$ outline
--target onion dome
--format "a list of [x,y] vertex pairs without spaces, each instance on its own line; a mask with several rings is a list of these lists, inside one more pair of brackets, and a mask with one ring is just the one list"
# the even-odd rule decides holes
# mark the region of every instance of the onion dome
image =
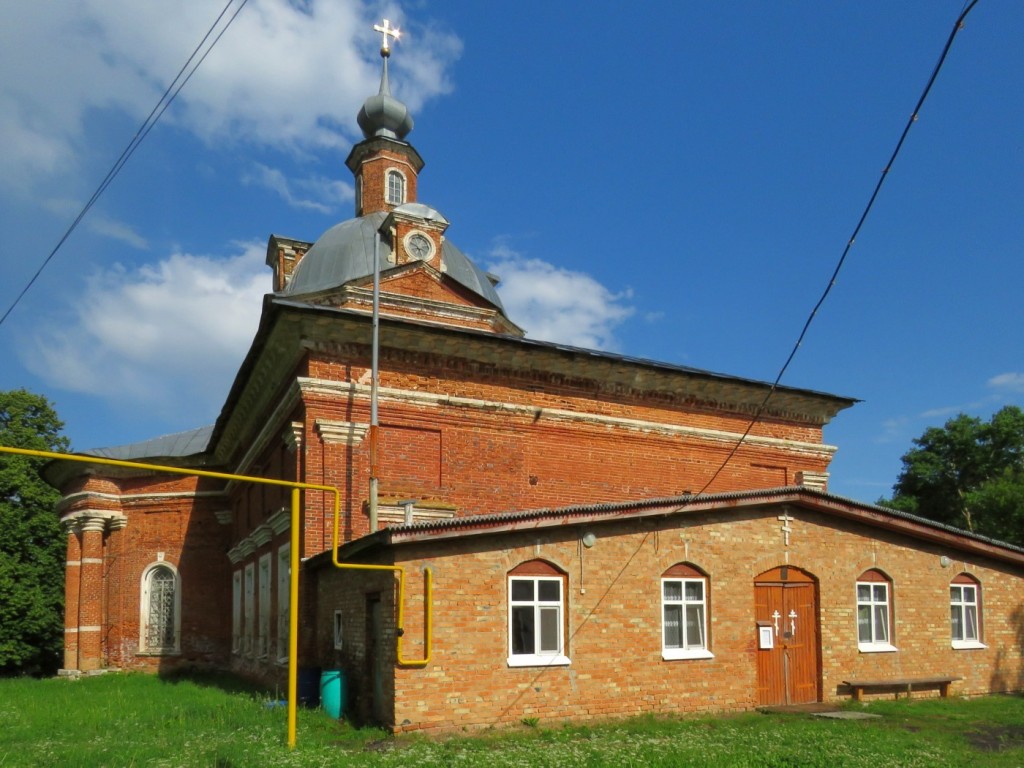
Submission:
[[391,95],[388,76],[388,64],[389,52],[387,48],[382,48],[383,68],[379,93],[367,98],[357,116],[357,121],[366,139],[381,137],[402,140],[413,129],[414,121],[406,105]]

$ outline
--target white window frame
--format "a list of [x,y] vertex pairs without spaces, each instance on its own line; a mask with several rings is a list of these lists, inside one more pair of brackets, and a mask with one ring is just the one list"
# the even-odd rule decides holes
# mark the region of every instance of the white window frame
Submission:
[[257,642],[257,655],[262,658],[267,656],[269,652],[270,631],[271,623],[271,553],[266,553],[259,558],[258,565],[259,628]]
[[[981,592],[980,585],[973,580],[969,582],[950,582],[951,642],[952,647],[957,650],[987,648],[988,646],[981,641]],[[955,618],[959,613],[959,624],[963,636],[958,638],[956,631],[957,623]],[[973,609],[973,638],[967,630],[971,628],[970,617],[972,607]],[[970,595],[966,594],[968,590],[972,591]]]
[[[179,573],[173,565],[161,559],[145,568],[141,576],[140,593],[139,653],[146,655],[180,655],[181,630],[181,582]],[[148,641],[148,633],[150,621],[150,604],[152,581],[155,575],[161,570],[165,570],[172,576],[173,592],[173,604],[172,608],[173,640],[171,644],[151,647]]]
[[[507,587],[508,603],[508,657],[507,662],[510,667],[539,666],[555,666],[568,665],[572,662],[565,654],[565,598],[566,586],[564,577],[552,575],[509,575]],[[529,608],[533,608],[533,622],[534,634],[533,641],[534,653],[516,653],[513,648],[514,640],[514,614],[516,608]],[[556,648],[545,651],[538,649],[541,641],[542,627],[542,615],[555,611],[556,618],[557,636]],[[520,582],[529,582],[533,584],[534,598],[529,600],[513,599],[513,585]],[[543,600],[539,598],[540,583],[557,583],[559,596],[557,600]]]
[[245,566],[244,573],[244,633],[243,652],[247,655],[252,655],[254,648],[253,638],[255,627],[255,566],[252,562]]
[[[894,652],[898,650],[891,642],[892,634],[892,585],[890,581],[865,581],[857,580],[856,585],[856,604],[857,608],[855,616],[858,645],[858,650],[863,653]],[[860,634],[861,621],[860,616],[862,608],[867,608],[868,612],[871,638],[867,640],[862,640]],[[876,619],[876,612],[879,607],[885,607],[885,637],[880,637],[879,628],[879,623]],[[862,599],[861,592],[862,588],[869,588],[868,599]],[[876,591],[880,587],[884,592],[884,599],[879,599]]]
[[276,636],[277,656],[278,662],[287,662],[289,658],[290,604],[290,542],[278,547],[277,554],[277,617]]
[[242,610],[242,570],[234,570],[232,578],[232,653],[236,654],[240,653],[242,643],[241,632]]
[[[407,199],[407,179],[404,173],[396,168],[389,168],[385,174],[385,183],[384,188],[385,202],[390,205],[401,205],[405,203]],[[392,177],[399,180],[398,194],[397,199],[393,193]]]
[[[662,629],[662,656],[664,660],[693,659],[703,659],[714,658],[708,647],[707,630],[708,626],[707,617],[708,580],[704,578],[684,577],[663,577],[660,581]],[[682,637],[682,645],[678,647],[669,647],[668,624],[666,620],[666,608],[674,607],[679,609]],[[686,635],[686,625],[687,609],[699,605],[701,639],[699,644],[689,644]],[[687,598],[686,584],[699,584],[701,589],[701,598],[697,600]],[[670,583],[678,584],[681,596],[679,600],[666,598],[666,585]]]
[[343,650],[344,641],[342,610],[335,610],[333,620],[333,646],[335,650]]

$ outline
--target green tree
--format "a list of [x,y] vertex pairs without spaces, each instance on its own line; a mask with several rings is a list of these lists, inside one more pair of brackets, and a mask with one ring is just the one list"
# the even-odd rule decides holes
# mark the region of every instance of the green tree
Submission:
[[[40,475],[45,459],[0,453],[0,674],[52,673],[59,667],[63,637],[63,568],[65,541],[55,509],[60,494],[45,482]],[[63,424],[45,397],[21,389],[0,392],[0,446],[35,450],[67,451],[69,442],[61,434]]]
[[1004,406],[988,422],[962,414],[951,419],[941,428],[931,427],[913,441],[914,447],[902,456],[903,468],[895,485],[893,498],[880,502],[888,506],[1019,545],[1024,546],[1024,411],[1015,406]]

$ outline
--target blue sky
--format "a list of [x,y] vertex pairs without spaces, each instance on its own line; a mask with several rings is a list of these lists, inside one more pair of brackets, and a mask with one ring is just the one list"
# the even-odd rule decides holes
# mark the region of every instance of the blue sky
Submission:
[[[474,260],[500,275],[508,314],[531,335],[762,380],[773,380],[836,263],[959,14],[963,0],[854,3],[648,3],[433,0],[399,3],[251,0],[104,196],[0,330],[0,389],[27,387],[53,400],[76,449],[122,444],[213,422],[257,325],[261,296],[272,287],[263,259],[269,233],[311,241],[353,212],[351,178],[342,161],[358,135],[354,115],[379,81],[378,39],[369,29],[385,15],[405,31],[392,59],[392,86],[417,119],[409,138],[426,160],[418,196],[450,218],[449,237]],[[889,492],[912,437],[962,411],[985,418],[1004,403],[1024,405],[1024,130],[1024,6],[1015,0],[982,0],[970,15],[850,257],[783,383],[863,399],[826,428],[826,441],[840,447],[832,466],[831,491],[870,502]],[[0,220],[4,235],[0,311],[6,310],[112,164],[223,5],[218,1],[94,0],[59,6],[28,0],[7,0],[0,7]]]

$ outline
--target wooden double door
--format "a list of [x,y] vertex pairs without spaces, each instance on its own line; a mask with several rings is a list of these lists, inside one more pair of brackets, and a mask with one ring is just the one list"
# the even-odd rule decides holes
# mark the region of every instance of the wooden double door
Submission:
[[758,629],[757,650],[757,691],[759,705],[786,705],[820,701],[820,650],[818,585],[810,575],[798,568],[784,566],[764,573],[755,580],[755,617]]

